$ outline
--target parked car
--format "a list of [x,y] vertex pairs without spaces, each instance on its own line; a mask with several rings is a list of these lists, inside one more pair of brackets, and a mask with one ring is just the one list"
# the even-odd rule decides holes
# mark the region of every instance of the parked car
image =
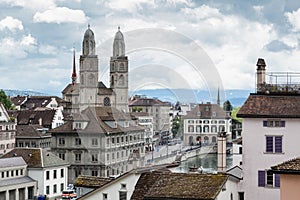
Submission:
[[65,189],[67,190],[63,190],[62,195],[61,194],[62,199],[76,199],[77,198],[77,194],[76,194],[75,190],[71,189]]

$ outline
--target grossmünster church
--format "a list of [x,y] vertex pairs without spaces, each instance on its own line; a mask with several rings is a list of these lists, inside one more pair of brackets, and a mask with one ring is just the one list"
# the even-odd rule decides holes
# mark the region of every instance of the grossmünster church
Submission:
[[80,55],[79,78],[80,80],[78,84],[75,62],[75,51],[74,53],[72,81],[62,92],[62,96],[67,105],[64,106],[65,112],[72,113],[78,113],[90,106],[93,107],[103,107],[110,106],[124,112],[128,112],[128,59],[125,55],[125,44],[123,35],[119,26],[114,38],[112,55],[110,59],[110,84],[108,88],[102,81],[98,81],[98,57],[96,53],[95,42],[95,36],[89,25],[88,28],[85,32],[82,45],[82,55]]

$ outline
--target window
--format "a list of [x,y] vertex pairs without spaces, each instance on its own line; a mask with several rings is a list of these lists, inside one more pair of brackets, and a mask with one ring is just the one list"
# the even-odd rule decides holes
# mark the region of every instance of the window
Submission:
[[6,171],[6,177],[9,177],[9,171]]
[[11,177],[15,176],[14,175],[14,171],[12,169],[11,173]]
[[103,193],[102,197],[103,195],[103,200],[107,200],[108,198],[108,194],[107,193]]
[[54,194],[57,193],[57,185],[55,183],[53,186],[53,192]]
[[59,158],[63,160],[65,160],[65,153],[59,153]]
[[239,147],[239,154],[242,154],[242,147]]
[[98,139],[96,138],[92,138],[92,144],[93,146],[97,146],[98,144]]
[[80,162],[81,160],[81,153],[76,153],[75,156],[75,160],[76,162]]
[[81,138],[75,138],[75,145],[81,145]]
[[277,120],[264,120],[263,123],[263,127],[285,127],[285,121]]
[[266,187],[264,186],[273,187],[280,187],[280,175],[278,174],[273,174],[270,170],[264,171],[266,170],[262,170],[258,171],[258,186],[261,187]]
[[125,191],[119,191],[119,200],[127,200],[127,192]]
[[50,178],[50,171],[46,171],[46,180],[49,180]]
[[98,162],[98,154],[92,154],[92,162]]
[[92,170],[92,176],[98,176],[98,171],[96,170]]
[[[111,105],[110,102],[110,101],[109,97],[105,97],[103,101],[104,106],[106,107]],[[112,82],[113,82],[113,81],[112,80]]]
[[64,189],[64,183],[61,183],[60,186],[60,191],[62,192]]
[[244,192],[238,192],[238,195],[239,199],[237,200],[244,200]]
[[63,178],[64,176],[64,169],[61,169],[60,172],[60,177]]
[[50,186],[46,186],[46,194],[49,195],[50,193]]
[[75,177],[79,177],[77,176],[81,175],[81,170],[82,169],[79,168],[75,169]]
[[120,71],[124,71],[125,69],[124,63],[120,63],[119,69]]
[[282,153],[282,136],[266,136],[266,152],[269,153]]
[[5,173],[3,171],[1,174],[1,178],[4,178],[5,177]]
[[20,175],[23,175],[23,169],[20,170]]
[[56,179],[57,177],[57,170],[54,170],[53,173],[53,179]]
[[59,145],[65,145],[65,138],[59,138]]

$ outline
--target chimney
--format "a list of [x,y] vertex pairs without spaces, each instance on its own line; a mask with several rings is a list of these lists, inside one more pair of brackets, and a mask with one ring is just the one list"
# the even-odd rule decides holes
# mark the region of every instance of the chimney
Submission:
[[217,168],[218,172],[226,172],[226,132],[220,132],[219,134],[218,132],[217,147]]
[[257,75],[256,80],[257,78],[256,82],[257,86],[256,85],[257,89],[257,92],[261,92],[262,91],[262,87],[265,83],[265,69],[266,65],[264,59],[262,58],[258,58],[257,65],[256,63],[257,69]]

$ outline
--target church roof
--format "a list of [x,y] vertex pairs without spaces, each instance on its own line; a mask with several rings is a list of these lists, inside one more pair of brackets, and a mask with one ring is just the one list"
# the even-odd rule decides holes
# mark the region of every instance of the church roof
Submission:
[[161,100],[153,98],[136,98],[134,99],[129,101],[129,106],[156,106],[154,105],[159,106],[170,106],[170,103],[161,101]]
[[84,39],[87,40],[94,40],[94,34],[92,30],[90,29],[90,25],[88,25],[88,29],[85,31],[84,35]]
[[68,95],[72,95],[70,94],[74,95],[79,94],[79,83],[71,84],[71,83],[67,85],[62,92],[63,94]]

